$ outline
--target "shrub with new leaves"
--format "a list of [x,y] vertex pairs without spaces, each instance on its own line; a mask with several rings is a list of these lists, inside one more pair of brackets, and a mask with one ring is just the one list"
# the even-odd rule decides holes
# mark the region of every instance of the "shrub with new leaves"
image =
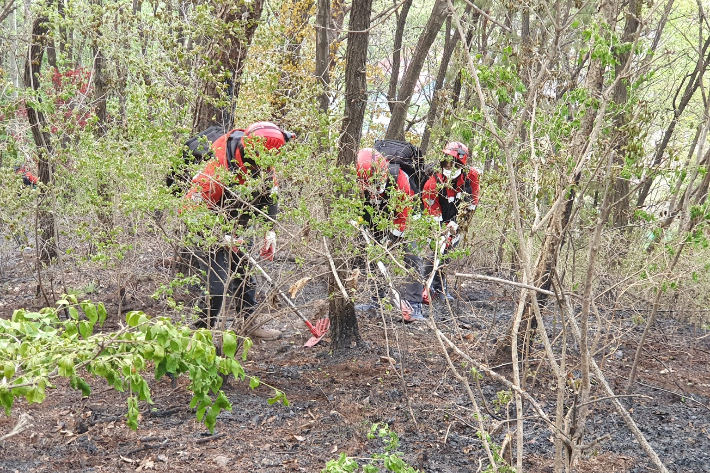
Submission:
[[[15,398],[24,397],[29,403],[42,402],[47,395],[46,388],[54,388],[52,381],[59,377],[69,378],[71,387],[81,391],[84,396],[90,396],[90,387],[85,379],[86,375],[104,378],[110,386],[121,392],[128,391],[127,425],[133,429],[138,427],[139,401],[152,403],[150,389],[145,377],[152,370],[156,380],[167,374],[178,375],[187,373],[191,382],[187,388],[194,394],[189,407],[196,409],[197,417],[213,432],[217,415],[224,409],[231,410],[231,405],[221,388],[224,378],[231,373],[240,381],[249,378],[252,389],[261,385],[258,379],[247,375],[237,358],[238,338],[232,331],[221,332],[223,356],[218,357],[211,332],[203,329],[197,330],[174,324],[168,318],[151,318],[141,311],[130,311],[126,317],[126,325],[114,332],[95,332],[105,321],[107,314],[103,304],[77,300],[74,295],[68,295],[57,302],[57,307],[43,309],[33,312],[22,309],[15,311],[10,320],[0,320],[0,402],[9,416]],[[274,395],[268,403],[281,402],[288,406],[284,393],[274,388]],[[241,357],[245,361],[251,341],[245,337]],[[59,314],[68,314],[67,320],[61,320]]]

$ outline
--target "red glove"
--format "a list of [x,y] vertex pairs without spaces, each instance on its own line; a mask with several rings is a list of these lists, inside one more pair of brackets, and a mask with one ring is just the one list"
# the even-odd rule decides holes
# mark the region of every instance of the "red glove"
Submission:
[[264,245],[261,250],[260,253],[261,258],[266,259],[273,261],[275,251],[276,243],[276,234],[272,231],[268,231],[265,236]]

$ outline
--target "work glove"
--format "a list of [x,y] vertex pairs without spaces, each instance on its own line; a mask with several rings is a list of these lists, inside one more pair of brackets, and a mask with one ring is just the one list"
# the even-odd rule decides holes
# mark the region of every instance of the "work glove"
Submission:
[[452,220],[446,224],[446,227],[449,232],[449,233],[454,234],[458,231],[458,224],[454,221]]
[[260,251],[260,255],[263,259],[267,259],[273,261],[274,254],[276,249],[276,234],[272,231],[268,231],[265,236],[264,245]]
[[233,237],[229,235],[225,235],[223,240],[227,246],[231,247],[232,251],[237,252],[239,252],[240,248],[244,246],[244,240],[240,238]]

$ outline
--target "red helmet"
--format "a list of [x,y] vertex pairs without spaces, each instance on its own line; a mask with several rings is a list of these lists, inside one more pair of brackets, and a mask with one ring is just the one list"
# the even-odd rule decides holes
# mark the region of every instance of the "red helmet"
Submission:
[[388,176],[388,164],[386,159],[377,151],[371,148],[364,148],[358,152],[357,161],[357,174],[359,183],[363,189],[368,188],[371,190],[376,190],[381,194],[384,190]]
[[263,121],[254,123],[245,130],[245,136],[258,136],[264,138],[264,145],[266,149],[277,149],[284,145],[287,141],[285,133],[276,125],[270,122]]
[[466,145],[460,142],[454,141],[456,142],[450,142],[443,148],[443,153],[451,156],[455,158],[460,164],[465,165],[467,161],[469,155],[469,151]]

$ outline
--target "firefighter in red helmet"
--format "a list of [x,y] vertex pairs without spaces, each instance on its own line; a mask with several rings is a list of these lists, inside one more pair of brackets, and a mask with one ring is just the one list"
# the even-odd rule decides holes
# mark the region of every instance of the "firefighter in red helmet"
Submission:
[[[226,216],[242,228],[246,228],[255,212],[268,215],[268,220],[273,222],[277,214],[276,196],[278,188],[273,169],[265,169],[257,163],[258,150],[260,146],[267,150],[278,150],[295,136],[270,122],[255,122],[246,129],[235,129],[218,138],[211,146],[214,156],[192,180],[192,186],[184,197],[193,203],[206,206],[213,211]],[[256,304],[255,295],[255,281],[248,275],[247,258],[238,250],[249,243],[227,235],[224,244],[194,251],[207,287],[205,299],[200,302],[201,316],[196,325],[203,327],[214,326],[218,316],[229,299],[234,298],[237,311],[248,317]],[[270,229],[266,232],[260,256],[272,261],[276,247],[276,233]],[[280,331],[261,328],[251,333],[252,337],[267,340],[279,339],[281,335]],[[237,188],[247,185],[251,191],[250,195]]]
[[[416,195],[410,182],[410,177],[397,165],[389,163],[379,152],[371,148],[365,148],[359,151],[357,158],[357,179],[365,198],[365,212],[363,217],[377,240],[392,244],[402,243],[408,219],[417,207]],[[410,322],[425,320],[422,314],[422,296],[423,286],[420,281],[411,277],[399,290],[402,302],[401,310],[404,322]],[[412,243],[406,243],[406,249],[404,258],[405,266],[421,277],[423,269],[423,259],[416,254],[416,246]],[[356,309],[362,311],[376,309],[379,305],[379,300],[385,296],[384,286],[382,286],[376,300],[369,304],[357,304]],[[387,230],[379,229],[375,222],[384,216],[390,223]],[[395,199],[395,196],[402,196],[403,200]]]
[[[474,167],[467,167],[469,152],[467,146],[460,142],[454,141],[446,144],[442,152],[440,163],[441,169],[433,174],[424,185],[422,196],[424,206],[427,213],[447,229],[450,238],[446,240],[445,254],[460,240],[460,235],[456,234],[458,229],[457,216],[463,212],[475,211],[479,198],[479,173]],[[452,300],[453,296],[448,291],[443,273],[440,269],[435,275],[432,284],[432,298],[439,298]],[[433,267],[433,261],[427,261],[425,265],[425,273],[428,279]]]

